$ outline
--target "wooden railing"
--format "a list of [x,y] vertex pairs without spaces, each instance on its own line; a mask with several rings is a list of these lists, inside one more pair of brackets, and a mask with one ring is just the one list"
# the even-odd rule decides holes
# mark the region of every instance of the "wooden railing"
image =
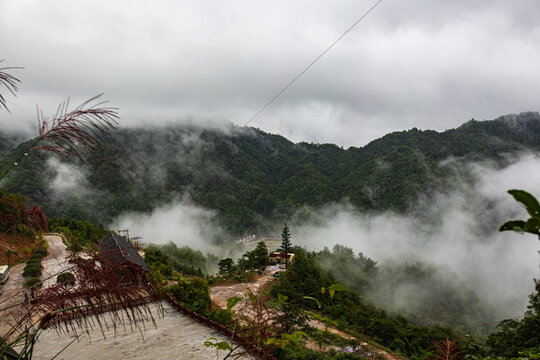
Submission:
[[[168,303],[176,310],[186,316],[204,325],[221,333],[240,345],[250,354],[254,356],[258,359],[269,360],[277,360],[273,355],[264,353],[263,349],[255,345],[245,338],[239,335],[232,330],[223,325],[189,309],[177,302],[169,293],[165,292],[163,296],[164,300]],[[71,311],[56,313],[49,313],[44,316],[41,322],[41,328],[45,329],[63,322],[68,322],[94,315],[102,314],[106,312],[119,310],[123,307],[120,302],[109,303],[85,307]],[[138,305],[154,302],[160,300],[159,295],[154,293],[140,299]]]
[[[46,329],[61,322],[69,322],[77,319],[89,317],[95,315],[102,314],[111,311],[116,311],[126,307],[120,302],[113,302],[111,303],[107,303],[96,305],[86,306],[73,310],[69,311],[46,314],[42,320],[40,326],[42,329]],[[141,298],[132,306],[137,306],[157,301],[161,298],[156,294],[151,294]]]
[[272,354],[265,354],[263,350],[246,339],[225,326],[187,308],[176,301],[169,293],[165,292],[164,297],[167,302],[178,311],[196,321],[221,333],[240,345],[246,349],[246,351],[258,359],[269,360],[277,360]]

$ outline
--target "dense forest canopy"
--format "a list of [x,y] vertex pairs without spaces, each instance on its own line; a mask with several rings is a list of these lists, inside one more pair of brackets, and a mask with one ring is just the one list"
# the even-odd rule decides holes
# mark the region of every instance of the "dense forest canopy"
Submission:
[[[178,125],[161,128],[122,129],[115,131],[105,147],[84,156],[86,163],[63,163],[53,159],[47,160],[47,154],[37,153],[25,158],[4,182],[6,191],[25,195],[35,204],[43,205],[49,216],[66,217],[106,224],[125,211],[147,212],[178,197],[187,198],[199,205],[216,211],[221,225],[233,234],[243,233],[246,229],[264,232],[302,206],[316,207],[332,202],[348,201],[361,210],[385,210],[406,211],[419,195],[451,188],[453,171],[444,165],[444,160],[491,161],[500,166],[508,164],[512,156],[524,151],[538,151],[540,147],[540,116],[537,112],[504,116],[492,121],[469,121],[458,128],[440,132],[414,129],[389,134],[362,147],[344,149],[333,144],[293,143],[278,135],[269,134],[254,128],[241,128],[231,124],[219,129],[204,129],[196,126]],[[0,166],[4,167],[29,145],[27,141],[7,151],[10,146],[3,144],[5,154]],[[66,189],[58,178],[63,174],[76,183],[76,189]]]

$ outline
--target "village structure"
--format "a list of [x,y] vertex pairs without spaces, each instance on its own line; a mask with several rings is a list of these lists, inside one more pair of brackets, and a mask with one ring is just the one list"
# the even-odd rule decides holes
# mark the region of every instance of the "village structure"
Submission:
[[293,261],[294,255],[293,253],[287,253],[284,251],[279,252],[278,250],[278,252],[274,252],[269,255],[269,261],[271,265],[278,265],[285,264],[285,259],[287,259],[287,263],[289,264]]
[[[239,352],[247,353],[241,359],[252,359],[257,350],[253,345],[224,326],[186,308],[167,294],[158,294],[147,279],[148,268],[142,257],[129,240],[115,233],[109,233],[99,243],[99,254],[98,261],[83,255],[69,260],[69,269],[77,277],[77,284],[69,289],[56,285],[37,290],[32,301],[24,301],[25,291],[18,291],[15,303],[23,302],[21,311],[0,314],[2,320],[10,319],[10,327],[17,323],[24,324],[20,328],[21,333],[29,323],[41,329],[33,350],[33,359],[94,359],[98,358],[177,359],[216,359],[216,350],[203,344],[210,338],[241,346]],[[58,234],[44,236],[55,247],[65,247]],[[45,259],[44,268],[49,268],[48,262],[57,262],[59,258],[51,255]],[[18,273],[16,279],[8,278],[8,286],[10,281],[23,281]],[[20,348],[14,347],[13,359]],[[224,358],[228,353],[223,352],[218,358]],[[20,322],[15,316],[21,316]],[[54,311],[57,306],[61,311]]]

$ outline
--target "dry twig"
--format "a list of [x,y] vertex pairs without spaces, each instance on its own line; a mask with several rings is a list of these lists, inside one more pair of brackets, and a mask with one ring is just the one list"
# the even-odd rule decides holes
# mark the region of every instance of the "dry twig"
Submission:
[[446,339],[433,343],[432,345],[435,351],[435,359],[440,360],[459,360],[463,359],[465,354],[462,350],[458,340],[452,340]]
[[37,111],[39,132],[39,138],[38,142],[45,144],[38,146],[34,145],[30,150],[47,150],[55,153],[63,157],[73,156],[81,160],[83,160],[77,147],[82,146],[94,151],[104,144],[103,136],[107,135],[109,131],[115,129],[118,124],[117,120],[118,116],[117,108],[107,107],[101,107],[107,101],[98,101],[103,94],[100,94],[84,102],[73,110],[69,111],[69,99],[60,104],[55,115],[50,119],[43,114],[38,107]]
[[[14,76],[4,71],[15,69],[22,69],[19,67],[2,67],[0,70],[0,84],[5,86],[11,94],[15,96],[18,89],[17,83],[21,81]],[[0,109],[3,108],[9,112],[7,105],[7,101],[0,92]],[[0,63],[4,61],[5,60],[0,60]]]

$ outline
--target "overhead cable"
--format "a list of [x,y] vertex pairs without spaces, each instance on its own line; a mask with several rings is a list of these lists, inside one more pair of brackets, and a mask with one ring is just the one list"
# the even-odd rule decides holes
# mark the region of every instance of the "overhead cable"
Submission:
[[249,125],[253,120],[269,106],[283,93],[292,85],[308,70],[320,59],[346,35],[371,12],[384,0],[379,0],[368,10],[358,19],[340,36],[329,46],[312,62],[306,67],[291,81],[281,90],[269,101],[256,113],[252,116],[250,120],[246,122],[245,126]]

